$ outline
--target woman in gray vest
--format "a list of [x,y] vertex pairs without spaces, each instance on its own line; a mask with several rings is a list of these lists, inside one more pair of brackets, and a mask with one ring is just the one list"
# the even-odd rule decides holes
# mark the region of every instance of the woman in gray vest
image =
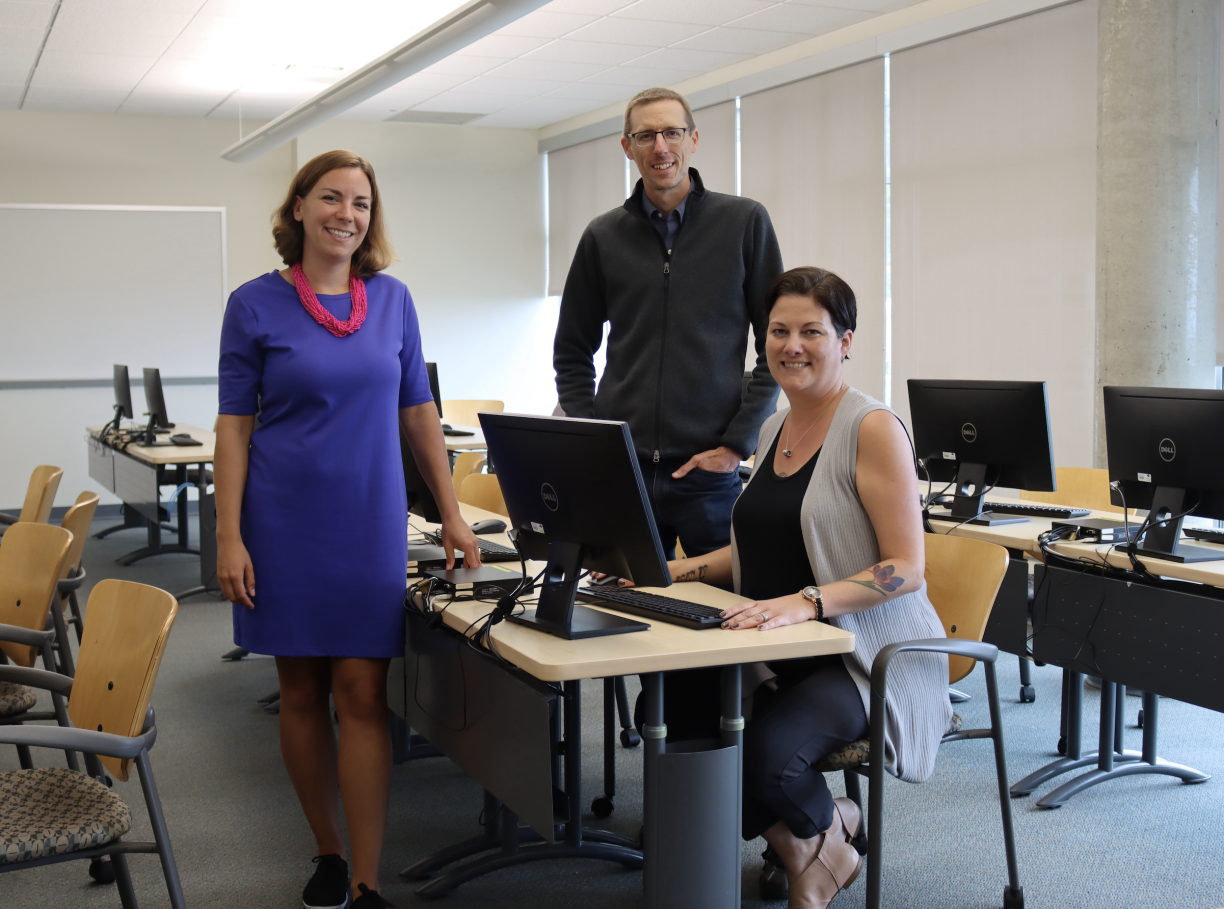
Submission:
[[[944,636],[943,628],[925,592],[923,531],[912,449],[902,423],[886,406],[845,384],[842,366],[850,351],[857,317],[854,293],[836,274],[806,266],[779,276],[769,294],[766,351],[770,370],[791,404],[766,421],[760,434],[753,476],[734,507],[731,545],[702,557],[671,562],[673,579],[727,583],[752,600],[726,612],[724,627],[761,632],[796,622],[825,621],[855,634],[853,653],[768,664],[774,677],[759,688],[744,739],[743,837],[764,836],[785,867],[792,909],[823,907],[856,878],[863,862],[849,843],[861,825],[861,813],[850,799],[833,799],[815,762],[868,734],[869,678],[875,654],[889,643]],[[950,721],[947,660],[943,654],[903,654],[891,665],[885,755],[887,771],[904,780],[918,782],[930,776],[939,742]],[[703,684],[691,673],[686,684],[668,685],[688,713],[686,727],[717,724],[717,681]],[[695,687],[711,694],[693,698]]]

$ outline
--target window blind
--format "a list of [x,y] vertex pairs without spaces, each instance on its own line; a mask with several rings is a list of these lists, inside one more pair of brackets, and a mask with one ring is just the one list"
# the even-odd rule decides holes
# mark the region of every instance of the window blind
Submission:
[[620,135],[613,135],[548,153],[549,274],[547,294],[560,295],[581,235],[593,218],[623,203],[625,196],[625,156],[620,144]]

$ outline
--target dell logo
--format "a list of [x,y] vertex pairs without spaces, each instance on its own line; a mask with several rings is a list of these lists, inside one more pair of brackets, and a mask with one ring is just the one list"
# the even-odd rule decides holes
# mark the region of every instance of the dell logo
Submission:
[[554,488],[550,484],[546,483],[541,486],[541,493],[542,499],[546,507],[551,511],[556,512],[559,507],[559,498]]
[[1172,461],[1176,455],[1176,447],[1173,441],[1169,438],[1165,438],[1160,441],[1158,448],[1159,455],[1166,462]]
[[971,423],[965,423],[961,428],[961,436],[969,443],[975,442],[977,437],[977,431],[975,426]]

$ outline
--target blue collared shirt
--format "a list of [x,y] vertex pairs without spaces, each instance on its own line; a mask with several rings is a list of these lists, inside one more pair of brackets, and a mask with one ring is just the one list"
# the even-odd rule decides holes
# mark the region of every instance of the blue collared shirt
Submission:
[[644,210],[648,219],[664,240],[666,248],[670,252],[673,247],[675,236],[682,223],[688,194],[673,211],[666,216],[652,203],[644,191],[642,197]]

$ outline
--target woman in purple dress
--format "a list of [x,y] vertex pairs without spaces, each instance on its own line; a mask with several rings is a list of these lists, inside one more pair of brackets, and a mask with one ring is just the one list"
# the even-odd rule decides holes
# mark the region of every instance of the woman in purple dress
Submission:
[[[444,438],[429,388],[413,301],[402,282],[380,273],[394,258],[385,234],[372,165],[351,151],[333,151],[314,158],[298,172],[274,221],[274,244],[288,267],[246,283],[231,295],[223,321],[215,469],[219,582],[234,606],[235,644],[275,656],[280,685],[281,754],[318,846],[315,871],[302,896],[307,909],[349,905],[350,881],[338,815],[337,793],[343,800],[352,845],[352,909],[382,909],[378,875],[389,797],[391,762],[385,680],[390,659],[403,654],[407,510],[398,434],[403,426],[415,459],[440,508],[449,564],[455,549],[478,554],[476,539],[461,518],[450,478]],[[337,744],[328,707],[333,694],[340,730]]]

